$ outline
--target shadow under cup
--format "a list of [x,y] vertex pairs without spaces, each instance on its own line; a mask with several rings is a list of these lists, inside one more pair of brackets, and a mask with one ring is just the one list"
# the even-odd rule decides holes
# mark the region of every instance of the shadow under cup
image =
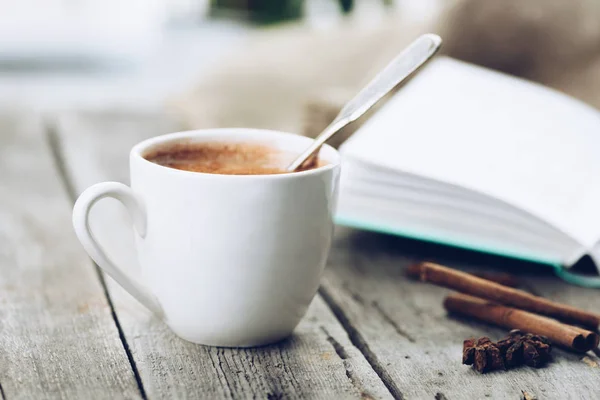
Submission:
[[333,220],[340,170],[340,157],[336,150],[325,144],[318,155],[327,165],[301,172],[264,175],[225,175],[193,172],[165,167],[144,159],[144,155],[160,147],[180,143],[248,143],[265,145],[281,153],[281,166],[285,167],[311,144],[312,139],[296,135],[264,130],[240,129],[218,129],[176,133],[150,139],[135,146],[130,153],[131,187],[141,205],[145,220],[145,232],[136,234],[137,251],[143,274],[143,284],[156,300],[162,316],[171,329],[184,339],[197,343],[220,346],[249,346],[262,345],[280,340],[290,335],[303,316],[316,293],[330,247],[333,233]]

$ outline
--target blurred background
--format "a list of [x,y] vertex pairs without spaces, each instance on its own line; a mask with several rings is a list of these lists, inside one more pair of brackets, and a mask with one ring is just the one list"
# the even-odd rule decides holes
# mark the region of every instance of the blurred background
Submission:
[[308,32],[315,29],[331,29],[349,19],[379,23],[384,15],[397,12],[399,8],[409,9],[416,15],[429,12],[424,0],[399,1],[383,0],[364,0],[356,2],[345,0],[65,0],[0,0],[0,105],[6,107],[31,107],[40,110],[115,108],[160,108],[171,98],[190,89],[225,56],[245,51],[252,57],[252,49],[244,48],[254,33],[269,32],[274,36],[285,35],[285,25],[304,26]]
[[595,85],[600,68],[600,2],[594,0],[154,0],[0,0],[0,109],[28,109],[47,112],[81,110],[158,110],[171,112],[185,127],[248,126],[300,131],[314,123],[320,127],[335,109],[418,34],[429,31],[438,33],[445,39],[444,52],[452,56],[541,82],[579,98],[595,106],[600,105]]

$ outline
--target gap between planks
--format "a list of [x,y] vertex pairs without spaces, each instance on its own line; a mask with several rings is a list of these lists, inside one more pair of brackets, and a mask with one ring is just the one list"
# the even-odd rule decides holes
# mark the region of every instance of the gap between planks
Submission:
[[[359,382],[358,382],[353,370],[349,364],[347,359],[349,357],[343,345],[339,342],[332,336],[329,333],[325,327],[321,326],[320,328],[326,337],[327,341],[331,344],[336,354],[340,359],[345,369],[347,378],[348,378],[353,386],[361,393],[361,397],[367,398]],[[363,355],[362,351],[359,349]]]
[[[60,180],[63,185],[69,199],[73,202],[76,200],[76,192],[72,183],[72,180],[67,171],[64,157],[61,150],[60,139],[57,130],[56,122],[50,118],[45,118],[44,125],[45,135],[50,148],[52,160],[54,161]],[[117,329],[119,337],[134,375],[142,400],[147,400],[147,396],[139,372],[115,310],[112,298],[109,293],[105,279],[99,267],[94,263],[95,270],[110,309],[111,315]],[[0,385],[0,400],[6,400],[1,384]]]
[[386,369],[378,359],[375,353],[371,351],[366,341],[355,326],[351,322],[341,307],[333,298],[326,287],[321,285],[319,289],[319,293],[327,305],[331,310],[348,335],[352,344],[359,350],[387,388],[395,399],[399,400],[403,400],[404,396]]

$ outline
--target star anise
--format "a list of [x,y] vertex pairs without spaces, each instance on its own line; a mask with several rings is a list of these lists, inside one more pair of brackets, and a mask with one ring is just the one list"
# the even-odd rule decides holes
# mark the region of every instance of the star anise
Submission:
[[542,366],[550,360],[551,345],[547,338],[543,336],[530,334],[526,334],[519,330],[514,329],[510,332],[507,338],[500,340],[497,344],[505,361],[506,367],[509,368],[525,364],[531,367],[537,368]]
[[474,338],[465,340],[463,346],[463,364],[472,365],[478,372],[482,373],[494,370],[505,368],[503,358],[500,349],[487,337],[483,337],[475,340]]

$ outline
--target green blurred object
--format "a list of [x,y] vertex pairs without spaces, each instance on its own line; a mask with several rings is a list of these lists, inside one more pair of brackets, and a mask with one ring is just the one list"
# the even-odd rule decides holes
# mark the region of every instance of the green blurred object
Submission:
[[268,24],[298,19],[303,16],[304,4],[304,0],[211,0],[211,5],[210,10],[212,16],[224,16],[244,19],[261,24]]
[[352,0],[340,0],[340,4],[343,12],[346,13],[350,13],[348,12],[352,11],[354,5],[354,1]]

